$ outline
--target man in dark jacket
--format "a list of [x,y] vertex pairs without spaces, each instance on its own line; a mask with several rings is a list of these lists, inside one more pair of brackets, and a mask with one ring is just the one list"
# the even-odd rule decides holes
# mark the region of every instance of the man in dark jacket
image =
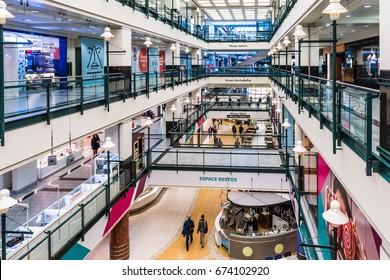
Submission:
[[208,231],[208,227],[207,220],[205,220],[205,218],[203,214],[201,215],[201,219],[199,220],[197,232],[198,234],[200,231],[200,243],[203,249],[204,245],[204,239],[205,235]]
[[188,217],[186,221],[184,222],[183,227],[182,234],[186,239],[186,249],[188,252],[189,248],[189,240],[192,244],[193,240],[193,234],[195,226],[194,221],[192,220],[190,215],[188,215]]

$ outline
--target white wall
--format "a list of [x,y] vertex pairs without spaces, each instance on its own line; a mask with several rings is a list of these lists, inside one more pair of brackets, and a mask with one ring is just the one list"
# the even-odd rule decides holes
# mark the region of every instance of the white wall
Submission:
[[30,162],[13,170],[12,173],[12,191],[17,193],[26,188],[36,183],[37,181],[37,162],[38,161],[34,160]]

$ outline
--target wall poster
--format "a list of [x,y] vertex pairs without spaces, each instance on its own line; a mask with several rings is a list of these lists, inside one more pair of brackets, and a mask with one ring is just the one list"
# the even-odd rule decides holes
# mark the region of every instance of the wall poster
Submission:
[[[380,248],[382,240],[342,185],[338,178],[335,176],[319,153],[318,154],[318,213],[323,213],[325,211],[329,209],[330,202],[335,199],[339,201],[341,206],[341,210],[348,216],[349,221],[346,225],[339,226],[337,240],[338,247],[337,258],[343,260],[380,260]],[[318,234],[320,244],[333,244],[333,234],[331,226],[327,224],[320,214],[318,216]],[[323,256],[330,259],[330,254]]]

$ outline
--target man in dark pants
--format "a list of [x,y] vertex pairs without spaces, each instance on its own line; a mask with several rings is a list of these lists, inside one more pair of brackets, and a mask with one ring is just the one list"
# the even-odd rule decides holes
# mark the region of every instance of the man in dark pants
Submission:
[[189,248],[189,242],[193,243],[193,234],[195,226],[194,221],[192,220],[190,215],[188,215],[188,217],[186,221],[184,222],[183,227],[182,234],[186,239],[186,249],[188,252]]

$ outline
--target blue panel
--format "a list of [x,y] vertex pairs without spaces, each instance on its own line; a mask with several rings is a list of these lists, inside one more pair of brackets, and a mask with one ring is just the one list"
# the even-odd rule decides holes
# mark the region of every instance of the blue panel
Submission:
[[[97,39],[85,37],[81,37],[81,49],[82,71],[82,75],[84,76],[88,75],[91,79],[95,75],[101,78],[104,73],[104,40]],[[99,79],[98,84],[103,84],[103,79]],[[96,84],[92,81],[90,82],[84,83],[84,85],[89,84]]]

